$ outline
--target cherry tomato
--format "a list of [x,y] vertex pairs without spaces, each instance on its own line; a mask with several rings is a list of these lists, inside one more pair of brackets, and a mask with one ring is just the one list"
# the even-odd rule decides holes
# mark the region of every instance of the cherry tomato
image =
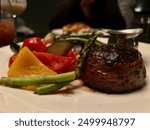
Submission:
[[41,38],[39,37],[31,37],[26,39],[25,39],[23,43],[23,47],[26,46],[32,51],[44,52],[46,49],[47,48],[45,44],[43,43]]

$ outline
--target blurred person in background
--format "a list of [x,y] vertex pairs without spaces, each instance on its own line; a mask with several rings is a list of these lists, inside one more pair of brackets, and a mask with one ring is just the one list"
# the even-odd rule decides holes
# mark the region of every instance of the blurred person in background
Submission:
[[64,25],[76,22],[83,22],[90,26],[94,28],[105,28],[118,29],[131,28],[133,20],[134,19],[132,7],[134,6],[135,2],[135,0],[59,0],[58,3],[50,20],[49,29],[51,30],[57,28],[62,28]]

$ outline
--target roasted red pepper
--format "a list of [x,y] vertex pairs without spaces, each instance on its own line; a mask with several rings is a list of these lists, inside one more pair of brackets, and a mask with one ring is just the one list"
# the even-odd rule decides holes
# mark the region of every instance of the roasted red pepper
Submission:
[[[68,72],[71,71],[75,70],[76,66],[77,68],[78,59],[76,58],[77,54],[77,53],[70,51],[67,56],[59,56],[52,54],[43,52],[39,52],[33,51],[33,54],[45,65],[49,68],[58,73]],[[10,56],[9,65],[9,66],[11,65],[17,56],[17,54],[14,54],[11,58]]]

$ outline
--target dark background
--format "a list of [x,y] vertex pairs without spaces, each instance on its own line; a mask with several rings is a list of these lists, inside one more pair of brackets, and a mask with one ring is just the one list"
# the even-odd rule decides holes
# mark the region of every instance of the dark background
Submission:
[[52,13],[53,10],[54,12],[54,8],[58,0],[27,0],[27,8],[24,13],[20,16],[25,22],[28,27],[32,28],[35,32],[36,33],[46,33],[50,30],[48,28],[49,24],[49,21],[51,17]]
[[[49,22],[51,18],[52,14],[55,10],[54,10],[56,3],[60,0],[27,0],[28,6],[27,4],[27,9],[25,11],[20,17],[25,21],[26,25],[35,31],[35,34],[47,34],[45,33],[49,32]],[[140,12],[136,12],[135,10],[135,27],[141,27],[143,28],[145,33],[142,35],[141,36],[140,41],[146,42],[150,43],[150,23],[142,24],[140,24],[140,18],[143,17],[147,20],[148,16],[150,19],[150,0],[137,0],[137,6],[135,7],[141,7],[141,11]]]

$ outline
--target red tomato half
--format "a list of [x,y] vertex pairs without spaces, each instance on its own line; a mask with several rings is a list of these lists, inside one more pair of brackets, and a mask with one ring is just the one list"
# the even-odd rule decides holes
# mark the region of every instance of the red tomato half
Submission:
[[47,48],[45,44],[43,43],[41,38],[39,37],[31,37],[26,39],[25,39],[23,43],[23,47],[26,46],[32,51],[44,52],[46,49]]

